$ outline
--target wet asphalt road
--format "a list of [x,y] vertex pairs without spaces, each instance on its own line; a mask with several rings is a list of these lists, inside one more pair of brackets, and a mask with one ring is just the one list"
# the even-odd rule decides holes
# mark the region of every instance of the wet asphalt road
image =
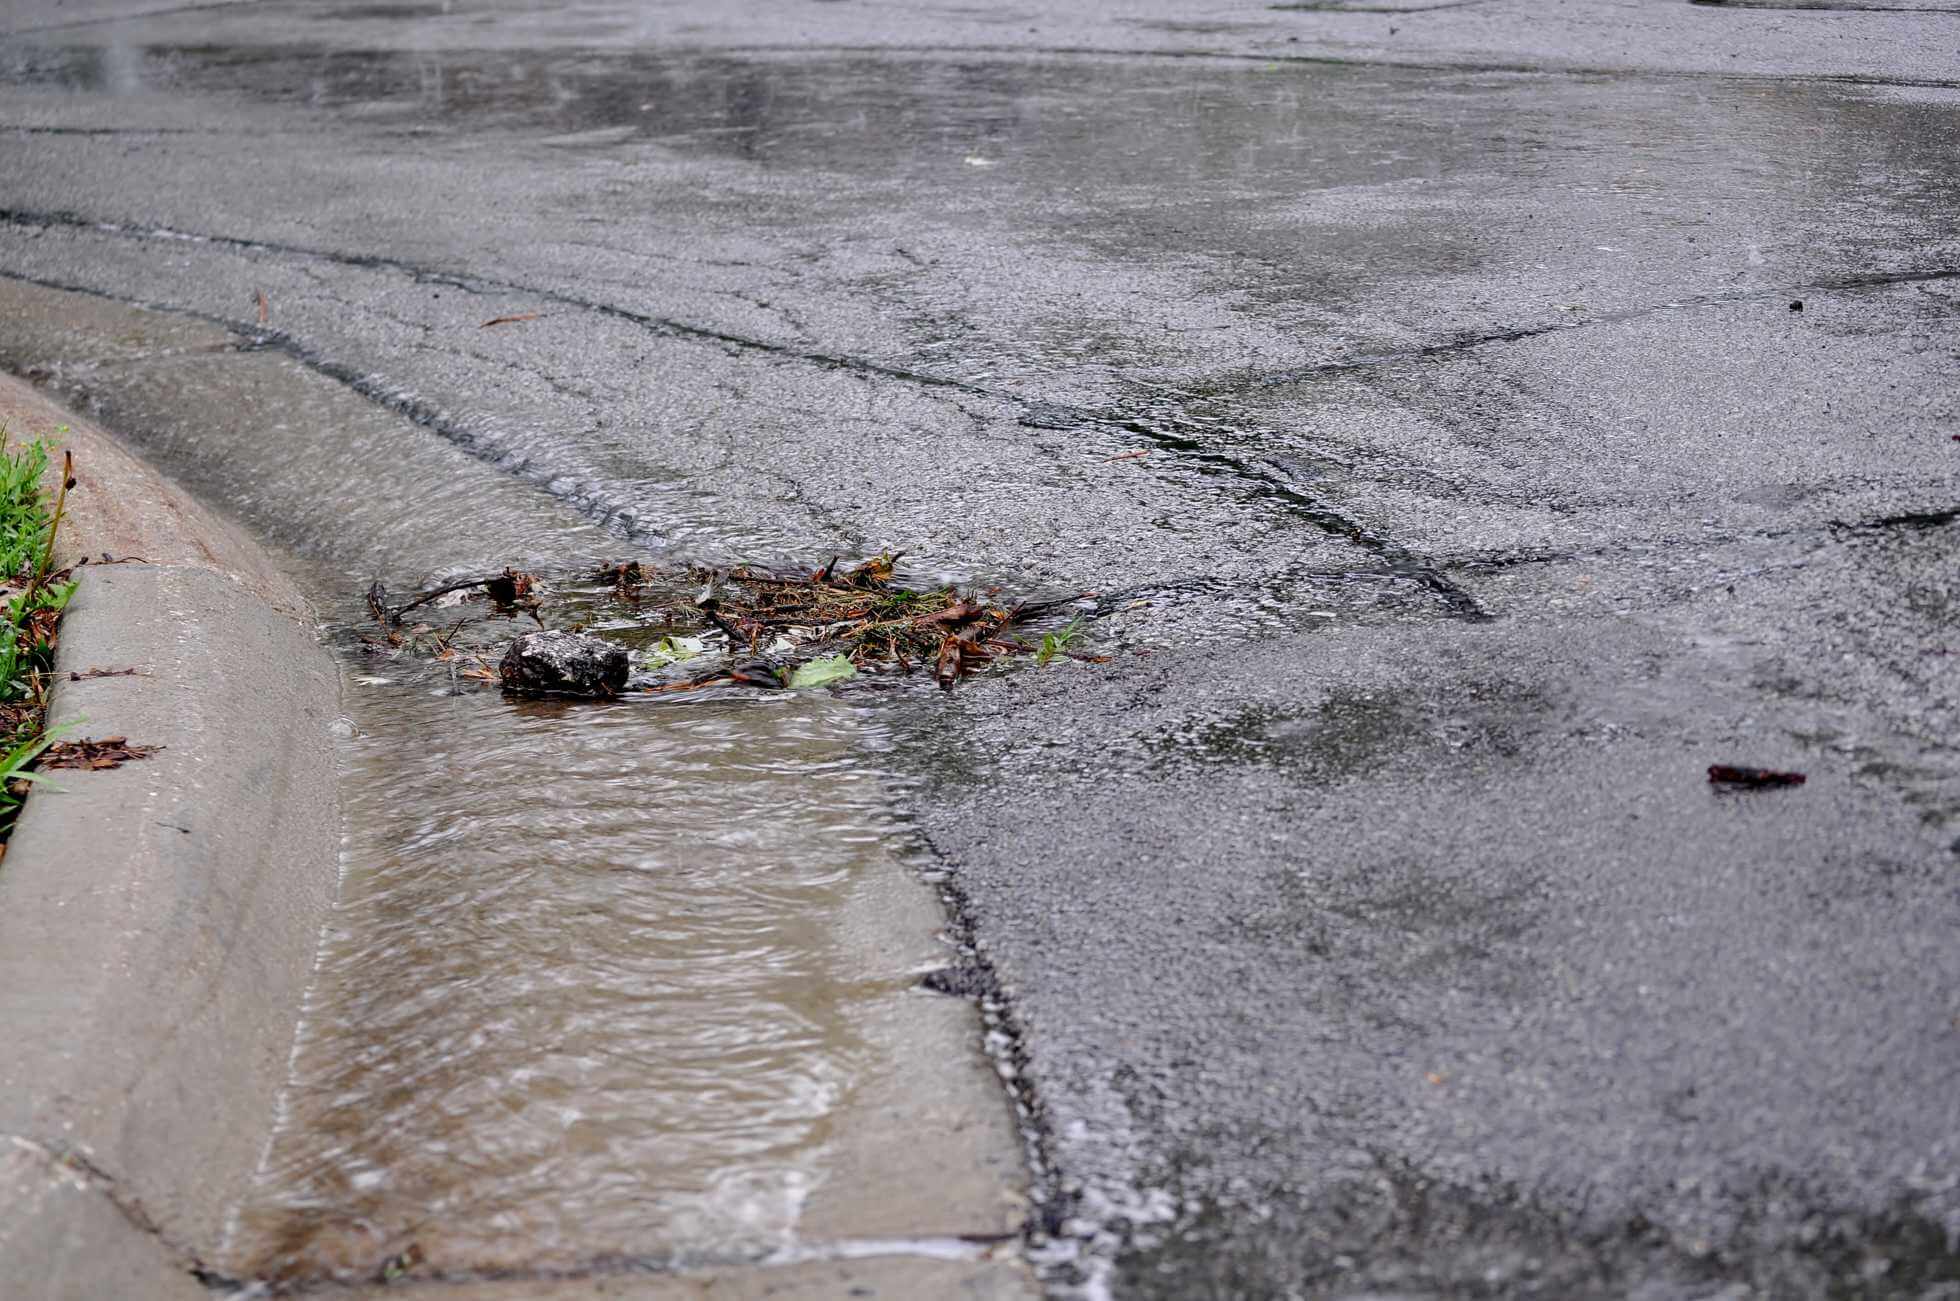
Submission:
[[[97,23],[133,5],[12,8],[0,50],[0,274],[231,322],[663,554],[718,560],[905,548],[919,571],[1097,596],[1088,637],[1111,661],[1014,674],[902,703],[911,823],[943,862],[997,995],[1043,1175],[1035,1238],[1051,1284],[1140,1296],[1949,1296],[1960,1294],[1960,412],[1960,5],[1387,4],[1295,8],[1215,3],[978,11],[838,3],[537,7],[455,4],[254,4]],[[1799,789],[1722,793],[1704,779],[1717,761],[1803,769]],[[52,375],[70,393],[115,393],[169,358]]]

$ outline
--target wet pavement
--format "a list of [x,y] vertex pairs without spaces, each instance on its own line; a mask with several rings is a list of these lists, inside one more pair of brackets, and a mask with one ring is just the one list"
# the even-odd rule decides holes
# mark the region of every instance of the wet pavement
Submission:
[[764,1292],[809,1273],[901,1288],[948,1277],[988,1297],[1027,1296],[1014,1233],[1024,1207],[1021,1144],[972,1007],[918,987],[922,974],[955,961],[923,862],[892,811],[912,781],[891,763],[892,728],[871,701],[817,692],[714,691],[603,703],[505,699],[481,668],[531,617],[460,599],[418,609],[463,655],[446,660],[392,646],[362,597],[371,576],[413,588],[494,562],[536,571],[541,616],[644,644],[634,604],[591,575],[627,544],[585,516],[250,337],[184,318],[9,282],[3,288],[10,360],[115,421],[145,453],[251,528],[309,595],[343,670],[339,796],[345,819],[338,907],[322,940],[277,1116],[237,1118],[249,1134],[270,1127],[259,1176],[220,1241],[193,1246],[211,1275],[301,1290],[374,1281],[624,1279]]
[[[1114,656],[892,699],[815,746],[810,771],[870,747],[905,780],[895,817],[937,856],[983,964],[1037,1169],[1033,1243],[1051,1287],[1141,1295],[1935,1296],[1960,1281],[1960,1005],[1960,756],[1955,654],[1960,429],[1960,22],[1950,10],[1685,5],[1223,6],[1060,15],[758,4],[705,15],[593,5],[537,10],[457,4],[249,5],[32,32],[0,43],[0,266],[11,292],[156,305],[178,329],[225,327],[229,361],[152,340],[113,365],[40,327],[0,330],[0,359],[148,434],[157,461],[348,581],[618,546],[705,562],[903,549],[921,574],[995,580],[1034,595],[1097,592],[1091,645]],[[385,435],[348,426],[362,491],[282,475],[277,414],[305,382],[360,396]],[[1798,790],[1720,794],[1704,779],[1715,761],[1804,769]],[[321,547],[348,499],[375,504],[351,556]],[[190,419],[197,392],[235,394],[249,366],[260,396]]]

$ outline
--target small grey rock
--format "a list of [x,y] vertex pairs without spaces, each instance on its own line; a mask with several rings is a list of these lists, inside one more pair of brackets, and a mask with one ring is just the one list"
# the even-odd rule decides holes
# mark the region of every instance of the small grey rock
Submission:
[[598,638],[559,631],[541,631],[522,634],[510,645],[499,666],[504,689],[525,694],[564,694],[601,697],[615,695],[625,686],[629,671],[629,656],[624,648]]

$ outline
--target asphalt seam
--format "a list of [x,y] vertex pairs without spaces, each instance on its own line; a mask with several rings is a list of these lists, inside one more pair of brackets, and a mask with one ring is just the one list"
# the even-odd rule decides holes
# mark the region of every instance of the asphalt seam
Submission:
[[[662,336],[731,346],[816,366],[969,395],[1019,407],[1025,421],[1038,413],[1066,413],[1076,425],[1122,430],[1149,439],[1207,474],[1225,473],[1327,533],[1377,555],[1433,592],[1450,617],[1479,623],[1489,618],[1471,594],[1415,553],[1306,490],[1272,462],[1264,464],[1213,449],[1150,418],[1114,408],[1080,407],[1025,397],[1005,390],[861,359],[779,345],[574,296],[481,277],[464,278],[393,259],[336,253],[293,245],[85,218],[75,213],[0,208],[0,224],[81,230],[141,241],[188,239],[254,253],[267,253],[408,275],[418,283],[459,285],[479,294],[488,285],[503,293],[536,298],[625,321]],[[500,470],[521,475],[632,540],[643,537],[642,529],[624,527],[598,490],[556,474],[524,473],[510,452],[493,449],[432,405],[378,383],[372,376],[321,356],[281,331],[240,323],[189,309],[164,307],[281,349],[311,369],[437,433]],[[53,289],[78,290],[123,303],[132,301],[104,291],[7,272],[8,277]]]
[[360,269],[391,270],[408,276],[416,283],[438,284],[484,295],[486,288],[497,293],[529,297],[622,320],[660,335],[735,347],[827,368],[854,371],[916,384],[994,397],[994,391],[969,382],[864,359],[799,348],[629,309],[610,303],[480,275],[442,272],[405,261],[372,255],[349,254],[299,245],[122,222],[90,219],[74,212],[0,208],[0,224],[46,228],[70,228],[141,240],[186,240],[253,252],[316,260]]
[[[671,47],[731,54],[803,54],[994,56],[1190,60],[1448,72],[1512,74],[1539,77],[1593,78],[1597,77],[1716,80],[1755,83],[1819,82],[1857,86],[1945,89],[1960,88],[1960,78],[1887,76],[1865,73],[1804,72],[1785,74],[1718,69],[1659,69],[1575,63],[1530,63],[1466,58],[1419,59],[1371,58],[1277,50],[1224,50],[1182,47],[1128,49],[1094,46],[896,43],[879,45],[734,43]],[[234,6],[241,0],[215,0],[142,14],[113,16],[9,31],[17,37],[123,22],[133,22]],[[1272,33],[1247,34],[1250,40],[1288,41],[1302,34],[1284,31],[1276,22]],[[1416,10],[1397,10],[1391,15],[1417,15],[1439,9],[1466,7],[1477,0],[1459,0]],[[1777,13],[1830,12],[1814,6],[1779,7]],[[1950,13],[1942,10],[1859,10],[1855,12]],[[1763,9],[1769,6],[1736,4],[1735,9]],[[1330,14],[1365,12],[1328,10]],[[1719,4],[1698,7],[1731,7]]]
[[1807,293],[1846,293],[1960,279],[1960,269],[1936,269],[1828,277],[1770,288],[1683,296],[1666,302],[1593,315],[1575,319],[1480,333],[1468,333],[1407,349],[1363,355],[1257,377],[1219,390],[1226,395],[1299,383],[1346,372],[1387,367],[1578,330],[1635,321],[1673,311],[1781,300]]
[[1548,78],[1600,78],[1678,80],[1714,80],[1753,84],[1812,82],[1858,86],[1934,89],[1960,89],[1960,78],[1885,77],[1858,73],[1757,73],[1715,69],[1650,69],[1578,64],[1547,65],[1492,61],[1371,59],[1282,51],[1248,52],[1169,48],[1131,50],[1090,46],[944,45],[919,44],[861,45],[782,45],[753,43],[686,47],[700,51],[736,54],[848,54],[857,55],[1034,56],[1148,61],[1158,59],[1512,75]]
[[[320,261],[360,269],[396,271],[417,283],[460,289],[479,296],[498,294],[531,297],[623,320],[657,334],[736,347],[831,369],[847,370],[1034,407],[1053,405],[986,385],[867,359],[801,348],[621,307],[610,303],[477,274],[440,271],[400,259],[345,253],[295,244],[87,217],[73,211],[0,208],[0,225],[74,229],[136,240],[185,240],[237,249]],[[1828,277],[1770,288],[1684,296],[1665,302],[1573,319],[1455,336],[1405,349],[1342,359],[1252,379],[1220,391],[1227,393],[1299,382],[1321,374],[1383,366],[1573,330],[1626,322],[1668,311],[1776,299],[1807,292],[1847,292],[1960,278],[1960,268],[1937,268]],[[173,309],[249,333],[250,328],[181,309]]]
[[[488,445],[476,434],[451,420],[442,409],[377,381],[373,376],[320,356],[281,331],[254,326],[190,308],[122,296],[90,286],[0,270],[0,278],[55,291],[82,294],[118,304],[152,310],[222,328],[239,337],[237,347],[213,349],[205,355],[245,354],[270,351],[283,354],[311,371],[344,386],[375,405],[434,432],[477,459],[564,502],[628,540],[644,540],[653,530],[624,520],[620,509],[609,505],[600,490],[582,480],[544,468],[534,468],[526,457]],[[135,360],[169,360],[161,357]]]
[[1032,1246],[1037,1234],[1060,1238],[1078,1199],[1068,1195],[1062,1186],[1055,1131],[1036,1079],[1030,1035],[1013,1001],[1004,989],[996,966],[980,940],[980,923],[976,906],[962,885],[955,860],[916,822],[909,827],[909,835],[941,868],[936,888],[948,921],[947,932],[964,969],[978,987],[970,996],[983,1021],[982,1049],[995,1065],[1002,1089],[1013,1103],[1027,1169],[1030,1210],[1023,1236]]
[[1850,3],[1843,0],[1828,4],[1817,0],[1688,0],[1692,4],[1705,7],[1718,7],[1786,13],[1866,13],[1919,15],[1928,14],[1949,17],[1960,17],[1960,10],[1937,7]]
[[1269,11],[1324,13],[1333,16],[1360,14],[1391,16],[1404,16],[1481,6],[1494,0],[1443,0],[1439,3],[1405,7],[1397,7],[1385,4],[1363,5],[1345,3],[1341,0],[1301,0],[1296,3],[1273,3],[1266,6]]
[[[1806,293],[1854,292],[1960,279],[1960,269],[1942,268],[1827,277],[1771,288],[1696,295],[1584,318],[1460,336],[1412,348],[1325,363],[1198,394],[1183,393],[1177,409],[1166,416],[1032,399],[987,385],[815,350],[794,348],[575,296],[485,277],[436,270],[400,260],[126,222],[92,220],[74,212],[0,208],[0,224],[74,229],[137,240],[189,239],[251,253],[265,253],[406,275],[416,282],[536,298],[626,322],[664,337],[729,346],[817,366],[958,392],[1020,407],[1023,418],[1065,416],[1077,427],[1099,427],[1143,437],[1203,474],[1229,477],[1323,531],[1383,559],[1388,574],[1416,581],[1439,601],[1450,619],[1486,623],[1492,617],[1469,591],[1446,573],[1447,563],[1422,556],[1313,494],[1272,457],[1254,460],[1208,446],[1194,435],[1186,410],[1195,402],[1229,402],[1236,395],[1343,374],[1470,353],[1481,348],[1697,308],[1777,300]],[[260,348],[276,348],[325,377],[447,439],[495,468],[528,480],[630,540],[644,540],[649,530],[622,521],[600,488],[548,471],[531,472],[508,451],[494,448],[439,409],[309,349],[285,332],[246,324],[181,307],[141,303],[228,329]],[[105,291],[10,273],[0,274],[47,288],[89,293],[117,302],[134,302]]]
[[200,2],[134,14],[124,13],[32,27],[8,29],[2,34],[12,37],[17,37],[120,23],[168,17],[181,14],[233,7],[252,0],[203,0]]

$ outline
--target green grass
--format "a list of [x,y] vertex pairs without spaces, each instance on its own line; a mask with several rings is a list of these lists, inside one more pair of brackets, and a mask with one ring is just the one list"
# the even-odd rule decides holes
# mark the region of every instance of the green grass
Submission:
[[1058,631],[1043,634],[1036,658],[1037,666],[1045,667],[1056,655],[1066,653],[1070,645],[1078,639],[1082,631],[1082,620],[1078,617],[1066,627]]
[[45,727],[47,686],[53,663],[55,620],[76,586],[64,573],[51,572],[54,540],[65,505],[66,482],[50,503],[42,482],[49,464],[49,446],[40,439],[13,445],[0,427],[0,839],[10,831],[25,794],[26,783],[36,779],[29,769],[54,738]]

